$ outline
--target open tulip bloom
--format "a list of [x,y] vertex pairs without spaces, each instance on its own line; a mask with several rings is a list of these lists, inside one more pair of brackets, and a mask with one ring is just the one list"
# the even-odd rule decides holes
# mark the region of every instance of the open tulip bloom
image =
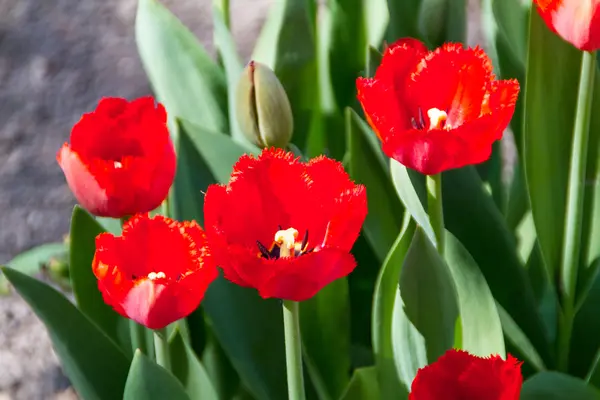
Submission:
[[[215,46],[220,62],[213,62],[185,27],[157,0],[139,0],[135,32],[141,60],[158,98],[104,98],[75,124],[55,158],[76,201],[68,241],[37,248],[1,267],[0,292],[7,278],[45,324],[68,377],[81,399],[206,400],[547,400],[600,399],[600,238],[598,177],[600,154],[600,86],[595,80],[600,34],[600,0],[496,0],[482,10],[490,42],[473,48],[464,45],[464,2],[438,1],[435,8],[415,0],[328,1],[321,19],[315,1],[279,1],[261,37],[257,58],[243,67],[229,36],[228,1],[215,2]],[[26,273],[39,264],[47,276],[72,290],[74,302]]]

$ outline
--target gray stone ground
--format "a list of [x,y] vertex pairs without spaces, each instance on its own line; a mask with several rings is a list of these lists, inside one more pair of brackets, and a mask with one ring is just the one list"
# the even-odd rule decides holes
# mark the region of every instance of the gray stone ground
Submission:
[[[70,212],[74,202],[55,159],[56,152],[68,136],[70,128],[83,113],[93,109],[101,96],[118,96],[132,98],[151,93],[135,48],[133,23],[137,1],[131,0],[0,0],[0,263],[6,262],[19,252],[41,243],[60,240],[68,230]],[[43,326],[17,295],[0,298],[0,400],[72,399],[76,398],[62,374]],[[244,57],[248,55],[271,0],[232,0],[234,34]],[[211,0],[165,0],[166,4],[194,31],[211,51],[212,31],[210,13]]]

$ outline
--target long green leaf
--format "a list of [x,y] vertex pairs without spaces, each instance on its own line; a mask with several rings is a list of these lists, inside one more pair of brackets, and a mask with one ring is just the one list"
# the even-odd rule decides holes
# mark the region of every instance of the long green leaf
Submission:
[[390,179],[390,174],[386,164],[380,153],[379,144],[373,141],[372,133],[353,110],[346,109],[346,129],[349,157],[347,163],[347,169],[352,179],[365,185],[367,189],[368,202],[371,206],[363,228],[366,236],[380,260],[384,259],[401,228],[403,215],[403,207],[396,194]]
[[373,305],[372,336],[379,386],[383,398],[389,398],[403,394],[405,398],[409,391],[401,382],[395,365],[392,341],[392,331],[394,307],[397,294],[401,269],[413,238],[416,227],[413,220],[409,219],[407,225],[398,236],[381,268],[375,289],[375,293]]
[[587,385],[584,381],[562,373],[554,372],[541,372],[524,382],[521,393],[520,400],[595,400],[600,399],[600,391],[590,385]]
[[183,385],[187,393],[191,399],[214,400],[218,400],[217,394],[204,367],[200,362],[192,349],[182,336],[181,332],[176,330],[169,340],[169,347],[172,365],[172,372]]
[[65,373],[81,397],[87,400],[101,400],[122,398],[129,367],[129,361],[125,355],[110,338],[103,333],[98,327],[75,307],[68,299],[52,288],[41,282],[10,268],[0,268],[10,282],[42,321],[47,328],[55,350],[60,360]]
[[338,399],[348,384],[351,365],[350,360],[350,309],[347,279],[343,278],[332,283],[320,291],[315,297],[301,303],[300,311],[302,339],[304,348],[305,361],[320,399]]
[[452,234],[446,233],[446,250],[444,254],[456,287],[461,320],[462,348],[472,354],[484,357],[494,354],[505,356],[504,338],[500,320],[493,296],[482,273],[470,254]]
[[104,302],[102,295],[98,288],[97,280],[92,271],[92,263],[95,251],[95,237],[104,231],[103,227],[86,211],[78,206],[75,206],[71,219],[70,248],[70,274],[74,295],[79,309],[89,318],[93,321],[110,337],[117,343],[122,343],[124,349],[129,349],[128,340],[127,320],[122,317]]
[[146,72],[157,97],[165,106],[169,114],[175,115],[201,124],[208,129],[218,132],[228,132],[227,113],[227,94],[224,73],[209,56],[195,37],[180,21],[157,0],[139,0],[135,28],[135,33],[138,51]]
[[377,375],[375,367],[366,367],[355,370],[351,380],[345,392],[340,398],[340,400],[353,400],[376,399],[381,398],[377,382]]
[[421,0],[421,4],[418,16],[418,25],[419,31],[424,39],[434,48],[441,46],[445,42],[464,42],[466,39],[466,18],[467,4],[465,0]]
[[137,349],[130,368],[123,396],[123,400],[191,400],[191,397],[186,394],[185,390],[179,381],[169,372],[152,361]]
[[272,4],[268,17],[258,39],[252,58],[270,67],[281,81],[290,101],[294,118],[294,130],[293,143],[303,150],[306,145],[311,122],[319,100],[319,87],[317,83],[316,42],[316,0],[280,0]]
[[389,12],[389,24],[387,37],[387,41],[391,43],[403,37],[421,38],[417,17],[421,6],[422,0],[387,0]]

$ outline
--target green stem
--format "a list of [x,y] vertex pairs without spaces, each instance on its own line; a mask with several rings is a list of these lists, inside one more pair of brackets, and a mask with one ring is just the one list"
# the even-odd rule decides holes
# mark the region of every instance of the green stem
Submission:
[[148,352],[146,340],[146,328],[143,326],[137,323],[133,320],[129,320],[129,326],[132,348],[134,352],[138,349],[144,354],[148,355]]
[[305,400],[305,393],[303,377],[302,354],[299,315],[299,303],[287,300],[283,300],[283,310],[285,338],[287,377],[289,400]]
[[430,222],[436,238],[438,254],[444,255],[445,243],[445,232],[443,211],[442,192],[442,176],[441,173],[435,175],[427,176],[428,198],[428,211]]
[[224,23],[227,28],[230,28],[230,1],[228,0],[214,0],[213,3],[213,7],[219,11],[222,15]]
[[170,371],[171,369],[171,362],[170,358],[168,341],[167,328],[156,330],[154,332],[154,342],[155,346],[156,360],[157,364]]
[[559,324],[558,357],[558,370],[567,371],[573,320],[575,315],[574,308],[576,285],[579,265],[581,233],[587,161],[587,150],[589,135],[589,130],[596,64],[595,53],[583,52],[574,128],[567,198],[567,205],[565,219],[565,231],[562,252],[561,275],[561,291],[563,303],[563,309]]

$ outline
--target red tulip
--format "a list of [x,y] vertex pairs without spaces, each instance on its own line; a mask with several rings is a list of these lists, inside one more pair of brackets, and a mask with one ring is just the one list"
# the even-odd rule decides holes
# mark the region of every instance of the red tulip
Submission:
[[326,285],[349,274],[356,266],[355,259],[349,252],[357,238],[367,213],[366,188],[352,182],[340,163],[322,156],[303,164],[291,153],[281,150],[265,149],[259,157],[242,156],[234,167],[229,185],[209,185],[205,198],[204,210],[206,231],[216,262],[223,270],[226,278],[238,285],[257,289],[261,297],[297,301],[309,299]]
[[147,214],[140,214],[130,219],[124,224],[122,236],[117,237],[109,233],[100,234],[96,239],[96,250],[92,267],[105,302],[122,315],[152,329],[160,329],[177,320],[186,317],[198,307],[210,283],[219,275],[208,247],[205,233],[196,222],[179,222],[160,216],[149,218]]
[[498,81],[493,78],[491,62],[480,48],[465,49],[459,44],[446,44],[430,53],[420,41],[413,39],[401,39],[386,49],[381,63],[374,78],[361,78],[357,80],[358,98],[370,124],[382,142],[384,152],[407,167],[428,175],[485,161],[490,157],[493,142],[500,139],[513,114],[520,86],[516,80]]
[[534,0],[539,13],[546,23],[549,29],[580,50],[593,51],[600,49],[600,0]]
[[155,103],[150,96],[129,102],[119,98],[105,98],[100,101],[95,111],[84,115],[71,131],[70,144],[65,143],[57,154],[57,159],[66,177],[67,182],[79,203],[91,213],[98,216],[120,218],[150,211],[158,207],[167,195],[175,175],[176,163],[175,150],[166,125],[166,113],[163,106]]
[[506,361],[499,356],[495,355],[485,358],[474,356],[464,351],[451,349],[435,362],[419,370],[412,384],[409,400],[462,400],[466,399],[489,400],[518,400],[522,384],[521,363],[509,354]]

